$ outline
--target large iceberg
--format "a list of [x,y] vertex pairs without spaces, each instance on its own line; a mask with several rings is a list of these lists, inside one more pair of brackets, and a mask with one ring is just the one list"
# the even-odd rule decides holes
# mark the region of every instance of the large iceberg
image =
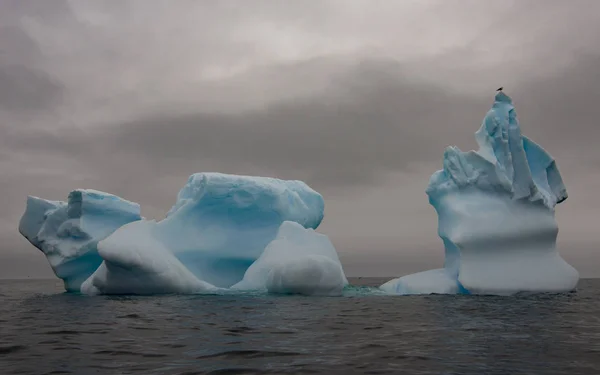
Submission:
[[332,296],[338,296],[342,294],[342,290],[348,283],[336,251],[328,237],[311,229],[306,229],[297,223],[286,221],[281,225],[275,239],[269,243],[262,254],[247,270],[242,281],[234,285],[231,289],[244,290],[260,290],[280,294],[327,295]]
[[49,201],[36,197],[28,196],[26,210],[19,223],[19,230],[22,235],[45,254],[55,274],[64,281],[66,291],[79,291],[82,283],[95,272],[103,260],[97,252],[97,243],[111,234],[122,225],[141,219],[140,214],[140,206],[113,195],[93,190],[78,189],[73,191],[69,194],[67,202],[59,201]]
[[[217,173],[199,173],[191,176],[179,193],[175,204],[164,219],[159,222],[140,218],[140,206],[109,194],[88,190],[77,190],[70,194],[68,204],[29,197],[26,211],[21,220],[20,231],[34,245],[45,253],[57,275],[64,280],[66,289],[91,294],[129,294],[196,293],[224,291],[236,284],[243,286],[232,290],[263,289],[274,293],[335,294],[347,283],[335,250],[326,237],[314,232],[323,219],[324,203],[322,196],[301,181],[286,181],[272,178],[229,175]],[[255,288],[257,277],[247,272],[258,258],[258,266],[273,253],[290,274]],[[321,278],[317,284],[307,284],[304,280],[314,281],[319,274]],[[274,276],[283,269],[276,267]],[[240,283],[244,278],[246,287]]]
[[[90,286],[102,293],[115,293],[113,285],[123,285],[127,279],[150,277],[147,271],[152,270],[153,277],[164,277],[174,271],[168,272],[164,269],[155,270],[153,265],[158,264],[164,267],[168,263],[169,269],[186,268],[193,277],[216,287],[227,288],[240,281],[248,267],[260,256],[267,245],[274,239],[281,224],[286,220],[296,222],[307,228],[316,228],[323,218],[324,202],[321,195],[300,181],[286,181],[270,178],[230,175],[215,173],[200,173],[190,176],[187,183],[178,195],[176,203],[163,221],[143,220],[123,226],[110,237],[99,244],[99,253],[105,261],[105,267],[94,274],[89,281]],[[180,292],[177,288],[163,292]]]
[[381,286],[384,291],[396,294],[461,293],[470,294],[513,294],[519,292],[558,292],[569,291],[575,288],[579,278],[578,272],[561,258],[556,248],[558,229],[554,216],[555,206],[567,199],[567,192],[554,159],[540,146],[522,134],[511,98],[500,91],[495,97],[495,102],[485,117],[481,127],[475,134],[479,151],[461,152],[457,147],[448,147],[444,153],[443,168],[432,175],[426,190],[430,203],[438,213],[438,233],[446,247],[444,268],[410,275],[392,280]]

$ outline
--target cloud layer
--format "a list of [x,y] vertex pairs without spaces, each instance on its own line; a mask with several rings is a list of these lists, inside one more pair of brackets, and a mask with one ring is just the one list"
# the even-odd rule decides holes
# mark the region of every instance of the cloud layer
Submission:
[[163,2],[54,1],[50,3],[25,0],[0,2],[0,162],[2,211],[0,215],[0,276],[49,276],[42,256],[17,234],[16,227],[28,194],[63,200],[72,188],[90,187],[111,192],[142,204],[145,215],[159,218],[166,212],[189,174],[203,170],[303,179],[326,196],[326,217],[322,230],[330,235],[351,275],[395,275],[432,267],[442,261],[441,244],[436,237],[436,217],[423,192],[431,173],[440,167],[444,147],[454,144],[464,149],[474,148],[473,134],[489,107],[495,87],[503,85],[515,101],[524,132],[547,148],[557,159],[571,197],[558,208],[562,254],[585,275],[598,274],[589,264],[598,264],[595,219],[600,207],[595,196],[600,186],[596,87],[600,80],[600,25],[595,21],[600,5],[592,1],[507,1],[500,3],[472,1],[414,1],[399,2],[329,1],[276,4],[270,1]]

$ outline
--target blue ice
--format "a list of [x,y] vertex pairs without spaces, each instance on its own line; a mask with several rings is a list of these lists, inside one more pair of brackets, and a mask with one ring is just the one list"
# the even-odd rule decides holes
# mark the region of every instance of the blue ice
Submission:
[[438,214],[438,233],[445,247],[445,263],[442,269],[427,271],[394,279],[380,287],[387,292],[395,294],[466,293],[493,294],[512,294],[520,292],[562,292],[574,289],[579,279],[578,272],[561,258],[556,248],[558,229],[554,215],[555,206],[568,198],[567,192],[555,161],[543,148],[522,134],[512,99],[500,91],[475,136],[480,150],[464,152],[455,147],[448,147],[444,153],[443,168],[432,175],[426,191],[430,202]]

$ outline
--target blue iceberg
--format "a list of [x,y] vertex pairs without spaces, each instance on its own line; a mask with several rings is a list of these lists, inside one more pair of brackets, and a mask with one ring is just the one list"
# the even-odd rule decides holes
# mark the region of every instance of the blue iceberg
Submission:
[[[277,282],[286,287],[286,292],[306,294],[336,294],[338,284],[347,284],[334,248],[326,237],[314,232],[323,219],[324,203],[322,196],[301,181],[286,181],[272,178],[230,175],[215,173],[199,173],[190,176],[165,219],[158,221],[140,218],[140,206],[106,193],[88,190],[76,190],[70,194],[68,203],[48,201],[29,196],[26,211],[21,220],[20,232],[35,246],[44,252],[58,277],[63,278],[67,291],[78,291],[88,294],[130,294],[197,293],[226,291],[236,284],[243,286],[232,290],[262,289],[272,292],[282,292],[273,287],[244,288],[242,282],[250,267],[259,259],[261,264],[265,248],[272,249],[278,245],[268,246],[280,234],[294,234],[288,248],[275,251],[289,257],[286,268],[294,258],[303,265],[293,269],[300,285],[289,285],[289,280]],[[328,269],[336,269],[334,288],[326,277],[321,284],[308,291],[300,279]],[[319,244],[319,249],[307,248],[307,244]],[[294,252],[306,252],[309,259]],[[275,244],[280,244],[282,239],[278,238]]]
[[556,248],[558,229],[554,215],[555,206],[566,200],[568,196],[555,160],[540,146],[522,134],[511,98],[502,92],[498,92],[491,110],[485,116],[482,126],[475,134],[479,151],[461,152],[457,147],[448,147],[444,153],[443,168],[432,175],[426,191],[430,202],[438,214],[438,233],[446,247],[444,268],[410,275],[392,280],[381,286],[384,291],[395,294],[463,293],[468,294],[512,294],[520,292],[565,292],[575,288],[579,278],[578,272],[561,258]]
[[[301,181],[285,181],[271,178],[228,175],[216,173],[199,173],[191,176],[183,189],[179,193],[176,202],[163,221],[145,220],[125,225],[99,244],[98,249],[100,255],[104,260],[103,266],[86,282],[82,291],[86,293],[132,293],[143,294],[166,293],[181,293],[211,291],[215,288],[228,288],[240,281],[247,270],[275,237],[280,226],[285,221],[292,221],[307,228],[317,228],[323,218],[324,204],[323,197]],[[139,280],[134,286],[129,280]]]

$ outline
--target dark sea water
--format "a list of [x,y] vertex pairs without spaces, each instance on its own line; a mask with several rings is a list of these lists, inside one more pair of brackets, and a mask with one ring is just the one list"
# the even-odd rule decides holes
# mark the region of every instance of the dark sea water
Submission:
[[[278,296],[210,296],[92,297],[64,294],[59,281],[0,280],[0,374],[248,374],[261,373],[284,374],[566,374],[600,374],[600,279],[581,280],[577,292],[567,294],[507,297],[477,296],[425,296],[395,297],[371,295],[367,286],[351,288],[343,298]],[[387,279],[351,279],[353,285],[378,285]]]

